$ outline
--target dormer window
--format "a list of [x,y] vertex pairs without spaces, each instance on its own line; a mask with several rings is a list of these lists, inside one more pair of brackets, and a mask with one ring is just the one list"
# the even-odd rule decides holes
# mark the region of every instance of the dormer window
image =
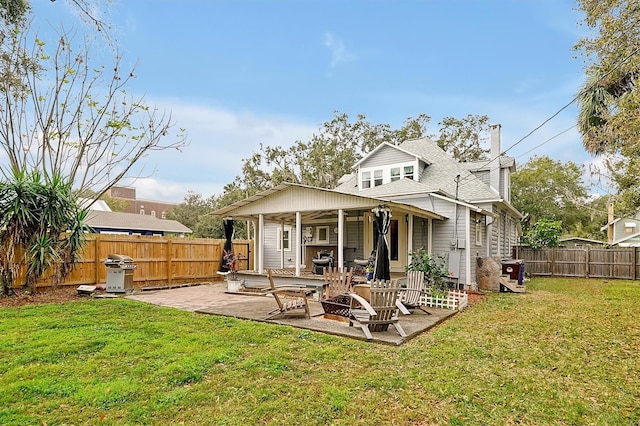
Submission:
[[404,166],[404,177],[410,179],[414,180],[414,166]]
[[383,170],[375,170],[374,173],[374,186],[379,186],[383,184]]
[[398,180],[401,178],[401,174],[400,169],[399,167],[393,167],[395,168],[391,168],[390,177],[391,182]]
[[364,189],[370,188],[371,186],[371,172],[367,171],[366,172],[362,172],[362,184],[361,188]]

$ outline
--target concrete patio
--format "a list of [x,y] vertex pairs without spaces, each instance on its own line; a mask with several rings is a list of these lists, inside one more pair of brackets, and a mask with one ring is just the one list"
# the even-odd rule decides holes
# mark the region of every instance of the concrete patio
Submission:
[[[359,327],[350,327],[348,323],[324,318],[322,306],[319,302],[309,298],[311,318],[281,316],[266,321],[267,313],[276,308],[276,302],[272,297],[254,293],[226,293],[226,283],[220,282],[170,289],[147,291],[139,291],[126,296],[126,298],[161,306],[175,308],[205,314],[219,315],[264,322],[280,324],[354,339],[367,340]],[[412,315],[401,315],[399,323],[407,334],[407,338],[402,338],[392,326],[386,332],[373,332],[373,341],[393,345],[400,345],[406,341],[419,335],[449,317],[454,315],[457,311],[433,308],[428,308],[431,316],[417,310]]]

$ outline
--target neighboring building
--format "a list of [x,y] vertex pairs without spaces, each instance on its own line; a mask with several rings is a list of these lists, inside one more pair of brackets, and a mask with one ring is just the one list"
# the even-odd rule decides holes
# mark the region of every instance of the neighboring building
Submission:
[[604,246],[605,242],[598,240],[584,238],[578,237],[565,237],[567,238],[562,238],[558,240],[560,246],[570,248],[600,247]]
[[136,189],[129,187],[122,187],[114,186],[106,192],[112,198],[117,198],[126,200],[128,202],[128,206],[122,211],[125,213],[130,213],[144,215],[148,215],[162,219],[165,219],[168,212],[178,204],[160,201],[136,199]]
[[90,210],[87,216],[87,224],[93,228],[97,233],[106,234],[142,235],[153,236],[167,236],[171,235],[182,236],[192,233],[189,228],[174,220],[160,219],[152,216],[128,213],[94,210]]
[[514,158],[501,156],[500,141],[500,125],[491,126],[491,160],[460,164],[428,138],[409,140],[397,146],[384,142],[354,165],[351,173],[341,178],[337,187],[333,190],[286,183],[218,210],[214,214],[253,222],[256,238],[254,263],[258,272],[263,273],[266,268],[294,268],[298,277],[302,268],[311,269],[310,259],[319,251],[332,250],[338,266],[348,265],[355,257],[367,257],[373,248],[374,233],[370,209],[385,204],[392,212],[392,221],[388,237],[392,271],[402,273],[410,260],[410,253],[420,248],[447,259],[450,273],[467,287],[475,287],[476,257],[511,258],[511,247],[519,241],[521,215],[511,204],[510,176],[515,170]]
[[614,219],[612,208],[610,206],[608,223],[601,228],[601,231],[607,231],[607,241],[609,245],[623,247],[640,247],[640,213],[633,217],[618,218]]

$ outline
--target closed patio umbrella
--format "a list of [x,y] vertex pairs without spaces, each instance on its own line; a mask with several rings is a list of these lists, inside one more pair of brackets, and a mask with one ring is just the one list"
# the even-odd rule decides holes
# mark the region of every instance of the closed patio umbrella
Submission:
[[223,247],[223,251],[219,269],[220,272],[228,272],[230,270],[225,261],[225,253],[232,253],[232,241],[234,230],[234,223],[233,219],[229,218],[225,218],[223,221],[223,226],[225,237],[225,241]]
[[390,265],[389,248],[386,234],[389,229],[391,218],[391,211],[385,206],[378,206],[372,210],[374,217],[374,224],[378,233],[376,245],[376,255],[374,269],[374,279],[379,280],[390,280]]

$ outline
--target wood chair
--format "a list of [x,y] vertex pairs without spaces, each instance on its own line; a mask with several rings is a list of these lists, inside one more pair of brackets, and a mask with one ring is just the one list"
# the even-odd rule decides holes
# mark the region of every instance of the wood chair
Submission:
[[274,284],[271,268],[267,272],[270,285],[270,290],[265,294],[271,294],[277,303],[278,307],[268,313],[266,319],[270,319],[279,315],[288,315],[305,316],[310,319],[310,313],[307,295],[312,291],[306,288],[297,286],[280,286],[276,287]]
[[424,278],[424,271],[409,271],[407,274],[406,288],[402,288],[400,291],[400,301],[404,307],[410,310],[419,309],[425,313],[431,315],[421,304],[420,301],[421,297],[427,294]]
[[339,296],[349,294],[351,290],[353,272],[353,268],[342,272],[340,272],[338,268],[325,268],[324,273],[323,295],[323,299],[330,299]]
[[380,281],[376,280],[371,282],[371,293],[369,302],[361,296],[354,294],[350,294],[351,299],[350,316],[350,326],[356,325],[360,326],[368,341],[373,339],[371,332],[387,331],[389,325],[393,325],[402,338],[408,337],[399,323],[399,308],[398,297],[399,289],[396,281]]

